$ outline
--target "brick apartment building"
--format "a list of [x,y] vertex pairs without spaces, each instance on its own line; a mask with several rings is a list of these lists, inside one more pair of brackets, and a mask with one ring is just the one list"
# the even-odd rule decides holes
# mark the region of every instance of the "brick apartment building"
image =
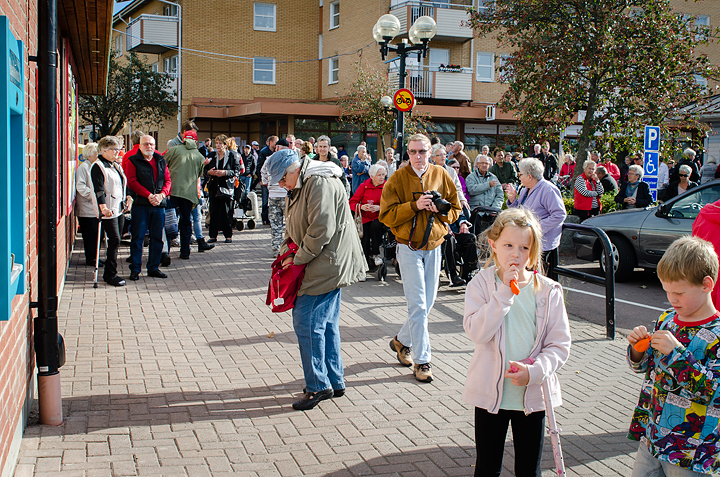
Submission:
[[[422,103],[417,109],[430,113],[437,134],[443,141],[462,140],[471,151],[485,145],[504,146],[516,131],[512,115],[496,112],[495,121],[486,121],[486,106],[497,103],[506,87],[498,79],[497,69],[508,51],[498,51],[496,41],[490,37],[474,38],[471,29],[463,25],[469,7],[482,8],[482,0],[425,1],[377,0],[360,2],[339,0],[242,0],[231,4],[182,0],[177,6],[158,0],[134,0],[114,17],[114,48],[121,52],[134,51],[147,54],[146,59],[159,71],[171,74],[181,83],[182,119],[194,118],[203,137],[213,137],[221,133],[239,137],[244,141],[262,141],[269,135],[293,134],[302,138],[326,134],[351,151],[364,139],[375,157],[378,140],[374,131],[350,134],[336,121],[339,111],[334,100],[346,91],[355,79],[357,63],[388,72],[390,79],[396,82],[395,64],[383,65],[371,29],[382,14],[393,13],[403,25],[396,41],[406,37],[409,28],[418,16],[429,15],[437,21],[438,34],[429,44],[429,56],[418,63],[413,57],[409,59],[407,84]],[[676,0],[678,12],[696,18],[698,23],[707,24],[720,16],[720,4],[713,2],[694,3]],[[177,133],[177,120],[170,120],[156,132],[161,146]],[[711,47],[708,52],[714,62],[720,61],[720,49]],[[460,71],[440,71],[440,64],[460,65]],[[567,132],[568,139],[579,136],[579,127],[570,127]],[[178,56],[178,30],[181,34],[182,56]]]
[[[106,86],[112,3],[104,0],[30,0],[26,2],[6,2],[0,5],[0,75],[5,76],[0,83],[0,132],[3,146],[0,174],[0,269],[5,270],[0,276],[0,477],[13,475],[30,405],[35,397],[37,383],[49,377],[59,386],[56,349],[58,324],[62,332],[62,319],[57,319],[57,307],[75,235],[74,198],[74,175],[77,164],[77,95],[82,94],[104,94]],[[47,362],[47,355],[37,350],[36,329],[50,341],[51,364]],[[48,404],[40,402],[41,414]]]

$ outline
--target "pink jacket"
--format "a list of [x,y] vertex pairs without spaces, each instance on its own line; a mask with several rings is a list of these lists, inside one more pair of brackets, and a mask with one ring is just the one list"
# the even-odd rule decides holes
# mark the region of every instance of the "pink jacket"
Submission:
[[[492,266],[479,272],[467,286],[465,298],[464,329],[475,345],[475,351],[470,363],[463,396],[464,402],[497,414],[502,398],[504,375],[508,364],[505,354],[504,318],[513,303],[514,295],[509,287],[495,280],[496,267]],[[537,273],[534,277],[541,282],[536,298],[537,339],[530,355],[536,360],[529,368],[529,381],[524,398],[524,412],[527,414],[545,409],[541,386],[542,382],[549,380],[552,406],[556,407],[562,404],[559,380],[555,374],[568,359],[571,341],[568,319],[564,304],[564,297],[560,284]]]
[[[716,253],[720,254],[720,200],[713,203],[705,205],[700,211],[695,220],[692,227],[692,235],[699,237],[712,243]],[[716,280],[712,295],[712,299],[716,309],[720,306],[720,280]]]

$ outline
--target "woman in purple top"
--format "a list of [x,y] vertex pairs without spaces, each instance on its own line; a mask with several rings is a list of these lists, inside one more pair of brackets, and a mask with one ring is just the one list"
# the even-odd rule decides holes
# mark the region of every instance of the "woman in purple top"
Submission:
[[543,259],[547,262],[549,254],[556,251],[560,243],[563,223],[567,215],[560,191],[555,185],[543,178],[544,168],[542,162],[534,158],[527,158],[519,161],[519,171],[518,176],[522,186],[518,192],[512,184],[506,184],[505,191],[508,197],[507,207],[523,207],[532,211],[536,215],[540,222],[542,230],[542,242]]

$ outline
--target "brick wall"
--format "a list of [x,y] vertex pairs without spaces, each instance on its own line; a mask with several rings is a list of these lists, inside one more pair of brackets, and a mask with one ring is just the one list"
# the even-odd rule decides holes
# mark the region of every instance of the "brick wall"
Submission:
[[[27,62],[25,66],[26,83],[25,83],[27,171],[27,264],[28,270],[27,277],[28,287],[32,294],[28,293],[16,297],[12,303],[12,315],[9,320],[0,322],[0,409],[0,475],[11,475],[15,465],[29,400],[32,394],[34,370],[34,354],[32,350],[32,318],[29,308],[30,299],[36,299],[38,282],[37,276],[38,264],[36,251],[37,247],[36,152],[36,89],[35,85],[36,71],[35,64]],[[13,34],[25,43],[27,54],[34,55],[37,48],[37,0],[30,0],[25,4],[13,2],[0,4],[0,15],[8,16]]]

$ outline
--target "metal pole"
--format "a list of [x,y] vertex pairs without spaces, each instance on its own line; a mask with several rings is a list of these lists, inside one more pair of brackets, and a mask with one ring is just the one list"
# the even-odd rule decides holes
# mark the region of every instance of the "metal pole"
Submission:
[[[402,161],[404,153],[404,112],[398,110],[397,113],[396,136],[397,140],[397,149],[400,156],[400,161]],[[400,42],[397,47],[397,53],[400,59],[399,72],[399,89],[403,89],[405,87],[406,61],[407,53],[405,49],[405,42]]]
[[38,372],[38,392],[40,419],[41,424],[62,425],[62,404],[59,369],[61,365],[57,312],[58,305],[57,286],[57,213],[58,207],[56,195],[58,148],[57,73],[59,64],[57,43],[58,27],[57,0],[41,0],[38,5],[38,87],[37,165],[38,173],[38,256],[39,260],[38,317],[34,319],[34,342]]

